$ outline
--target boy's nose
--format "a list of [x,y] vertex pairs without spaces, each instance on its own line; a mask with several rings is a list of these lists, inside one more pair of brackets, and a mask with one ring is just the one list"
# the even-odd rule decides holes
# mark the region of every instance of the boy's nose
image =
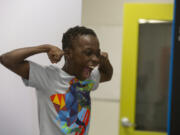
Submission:
[[95,66],[99,64],[100,59],[95,55],[93,55],[91,59],[93,63],[94,66],[95,64]]

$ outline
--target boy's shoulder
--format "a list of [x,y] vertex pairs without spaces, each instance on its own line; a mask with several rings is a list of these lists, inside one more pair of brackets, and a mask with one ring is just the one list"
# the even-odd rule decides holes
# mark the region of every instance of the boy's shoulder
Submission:
[[60,70],[61,72],[61,68],[56,65],[50,65],[46,66],[47,69],[59,72]]

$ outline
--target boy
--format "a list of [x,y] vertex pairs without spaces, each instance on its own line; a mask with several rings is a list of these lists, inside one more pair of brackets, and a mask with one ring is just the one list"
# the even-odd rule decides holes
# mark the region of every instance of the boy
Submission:
[[[109,81],[112,77],[113,69],[108,59],[107,53],[100,53],[99,43],[98,39],[94,31],[88,28],[84,27],[76,26],[77,27],[70,28],[67,32],[63,34],[62,44],[63,50],[62,50],[55,46],[46,44],[35,47],[32,47],[17,49],[7,53],[0,56],[0,62],[6,67],[20,76],[21,76],[26,86],[30,86],[36,88],[38,104],[40,135],[62,135],[66,134],[71,135],[86,135],[88,134],[90,115],[91,104],[90,99],[90,91],[97,89],[99,82]],[[65,59],[65,63],[62,69],[51,65],[51,66],[44,67],[36,63],[30,61],[24,60],[28,57],[39,53],[47,53],[49,58],[52,63],[56,63],[60,61],[61,57],[64,55]]]

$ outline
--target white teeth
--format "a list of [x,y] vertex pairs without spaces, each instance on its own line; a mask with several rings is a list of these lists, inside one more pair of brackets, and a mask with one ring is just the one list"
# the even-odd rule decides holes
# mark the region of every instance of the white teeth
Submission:
[[89,68],[94,69],[96,67],[94,66],[89,66]]

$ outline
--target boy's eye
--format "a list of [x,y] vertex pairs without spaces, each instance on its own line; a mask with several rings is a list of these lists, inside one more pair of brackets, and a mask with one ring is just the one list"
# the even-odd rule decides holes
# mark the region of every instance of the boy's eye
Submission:
[[93,52],[91,50],[87,50],[86,49],[85,54],[88,56],[92,55]]
[[100,55],[100,51],[95,52],[92,50],[85,50],[84,53],[86,56],[97,55],[95,56],[99,58],[101,54]]

